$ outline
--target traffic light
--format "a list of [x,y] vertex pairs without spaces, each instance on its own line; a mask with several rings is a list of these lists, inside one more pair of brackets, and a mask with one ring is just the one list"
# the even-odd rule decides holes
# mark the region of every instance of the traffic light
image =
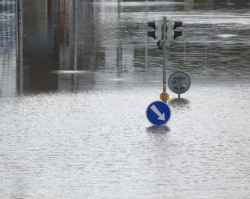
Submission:
[[162,50],[163,44],[163,20],[159,20],[161,21],[149,22],[148,21],[148,26],[152,27],[156,30],[154,31],[148,31],[148,36],[150,36],[154,38],[156,40],[158,40],[157,44],[160,50],[161,48]]
[[167,31],[167,35],[168,41],[172,41],[175,40],[176,37],[181,36],[182,36],[182,31],[176,31],[174,30],[178,27],[181,27],[182,26],[182,22],[180,22],[168,20],[167,23],[168,30]]
[[160,21],[150,22],[148,22],[148,26],[152,27],[156,30],[154,31],[148,31],[148,36],[150,36],[154,38],[154,39],[159,41],[162,40],[163,28],[162,29],[163,22],[161,19]]
[[[152,27],[156,30],[154,31],[148,31],[148,36],[150,36],[154,38],[156,40],[158,40],[157,44],[160,50],[161,49],[163,48],[163,20],[159,20],[161,21],[149,22],[148,21],[148,26]],[[182,36],[182,31],[175,31],[176,28],[182,26],[182,22],[168,20],[167,23],[166,33],[166,38],[168,42],[175,40],[176,37],[181,36]]]

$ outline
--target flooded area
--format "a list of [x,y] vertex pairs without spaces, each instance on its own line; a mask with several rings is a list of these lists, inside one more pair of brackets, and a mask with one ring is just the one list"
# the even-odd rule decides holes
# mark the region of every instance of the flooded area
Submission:
[[[218,199],[231,198],[247,199],[250,195],[250,123],[250,66],[249,48],[250,44],[250,0],[219,0],[133,1],[118,0],[108,1],[103,0],[97,1],[78,0],[76,5],[74,0],[23,0],[23,42],[18,37],[17,3],[13,0],[0,0],[0,168],[0,198],[16,198],[20,199],[47,198],[178,198],[214,198]],[[166,87],[170,97],[168,104],[171,110],[171,117],[167,124],[162,126],[153,126],[146,117],[146,109],[151,102],[158,100],[162,89],[162,70],[163,52],[156,46],[157,41],[147,35],[147,31],[154,30],[147,26],[147,22],[161,20],[163,16],[175,21],[183,21],[183,27],[177,28],[184,34],[168,45],[167,52],[167,79],[173,72],[182,71],[188,74],[191,80],[191,88],[179,98]]]

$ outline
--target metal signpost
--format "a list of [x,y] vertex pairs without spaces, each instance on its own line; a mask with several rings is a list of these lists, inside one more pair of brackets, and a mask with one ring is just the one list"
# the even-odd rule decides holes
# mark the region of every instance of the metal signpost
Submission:
[[166,17],[163,17],[163,85],[162,100],[163,102],[167,103],[167,99],[166,86]]

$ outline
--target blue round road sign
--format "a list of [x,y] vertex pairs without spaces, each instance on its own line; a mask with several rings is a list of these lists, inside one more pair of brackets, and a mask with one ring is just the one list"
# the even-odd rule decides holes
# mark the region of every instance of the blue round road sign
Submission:
[[155,125],[162,125],[164,124],[170,119],[171,113],[169,106],[165,103],[161,101],[155,101],[150,104],[147,109],[146,112],[147,117],[150,122]]

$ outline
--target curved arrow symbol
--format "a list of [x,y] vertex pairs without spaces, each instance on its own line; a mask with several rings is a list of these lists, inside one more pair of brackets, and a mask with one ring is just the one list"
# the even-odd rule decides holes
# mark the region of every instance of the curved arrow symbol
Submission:
[[159,116],[158,119],[158,120],[162,120],[165,121],[165,113],[161,114],[160,112],[155,105],[152,105],[150,108]]

